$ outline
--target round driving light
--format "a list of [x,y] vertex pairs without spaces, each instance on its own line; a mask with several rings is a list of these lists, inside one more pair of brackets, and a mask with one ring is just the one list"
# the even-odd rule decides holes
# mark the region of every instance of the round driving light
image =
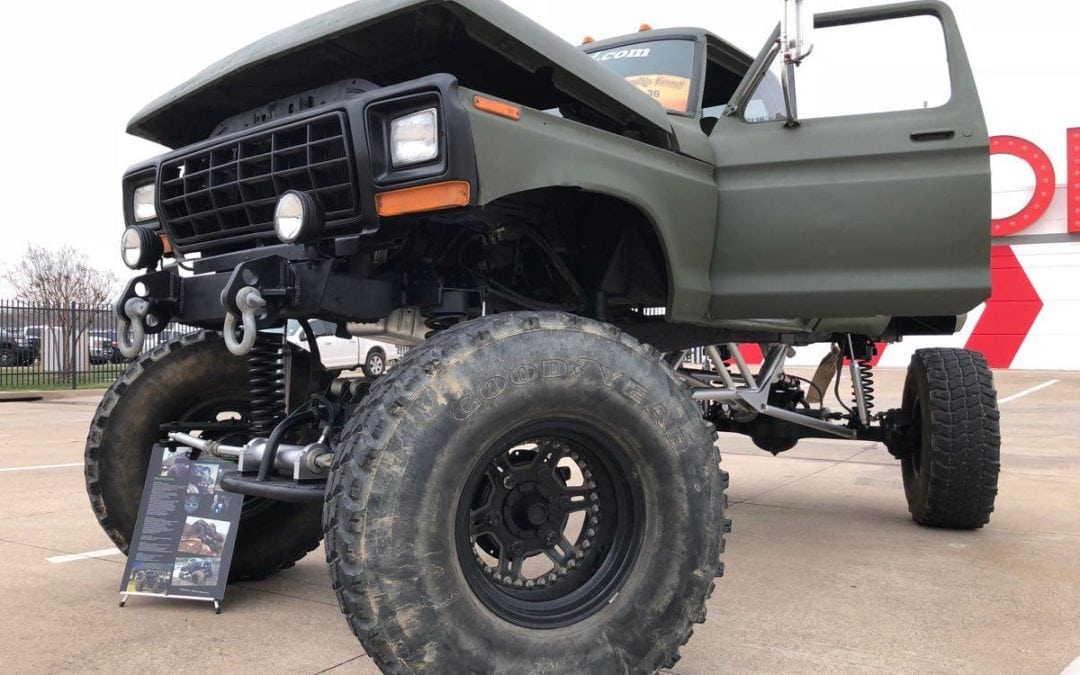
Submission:
[[278,238],[285,243],[292,243],[313,240],[323,228],[323,217],[315,200],[307,193],[294,190],[290,190],[281,195],[277,203],[274,216],[275,232]]
[[134,269],[150,268],[156,265],[163,255],[164,247],[161,239],[157,233],[150,228],[137,226],[126,229],[122,235],[121,242],[121,254],[123,261],[129,268]]

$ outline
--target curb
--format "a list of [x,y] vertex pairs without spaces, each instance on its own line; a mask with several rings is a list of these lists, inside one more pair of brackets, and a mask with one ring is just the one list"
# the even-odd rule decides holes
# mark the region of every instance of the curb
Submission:
[[103,396],[108,388],[95,388],[91,389],[63,390],[52,391],[44,390],[10,391],[6,392],[0,391],[0,403],[7,402],[26,402],[56,400],[66,399],[88,395],[94,395]]

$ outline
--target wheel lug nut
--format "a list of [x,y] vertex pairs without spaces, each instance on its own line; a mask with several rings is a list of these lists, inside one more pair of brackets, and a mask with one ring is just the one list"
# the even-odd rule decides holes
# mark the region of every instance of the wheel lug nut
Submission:
[[535,580],[530,579],[525,582],[525,587],[528,588],[533,588],[536,584]]
[[581,559],[585,556],[585,552],[582,550],[579,550],[575,551],[575,558],[580,559]]
[[596,483],[592,481],[588,481],[590,482],[587,485],[588,489],[595,489],[596,487]]
[[598,501],[598,494],[594,492],[595,493],[590,493],[590,501]]
[[572,559],[567,562],[567,567],[570,568],[575,568],[577,564],[577,560]]
[[508,476],[504,478],[503,484],[506,489],[512,489],[514,486],[514,480]]
[[556,533],[549,531],[545,536],[545,544],[549,546],[553,546],[558,542],[558,537]]
[[592,537],[596,535],[596,533],[595,529],[591,528],[590,527],[587,531],[587,536]]
[[590,523],[594,525],[598,524],[599,520],[598,517],[594,516],[590,518]]

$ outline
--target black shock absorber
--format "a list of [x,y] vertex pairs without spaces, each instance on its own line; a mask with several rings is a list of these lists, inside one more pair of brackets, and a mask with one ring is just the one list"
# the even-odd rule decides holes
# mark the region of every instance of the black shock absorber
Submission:
[[259,332],[248,356],[249,384],[251,402],[250,419],[250,431],[254,437],[267,437],[275,427],[285,416],[286,398],[285,347],[283,333]]

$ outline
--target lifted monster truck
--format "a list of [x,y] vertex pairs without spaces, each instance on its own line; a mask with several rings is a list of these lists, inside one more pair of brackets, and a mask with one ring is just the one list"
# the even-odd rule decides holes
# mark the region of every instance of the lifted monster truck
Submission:
[[134,582],[136,592],[148,592],[156,594],[162,594],[167,590],[169,581],[168,575],[159,571],[147,569],[139,569],[133,573],[132,579]]
[[[351,4],[268,37],[215,64],[138,113],[128,131],[175,149],[132,168],[124,178],[123,260],[139,271],[117,303],[124,353],[139,357],[104,397],[88,435],[87,488],[100,523],[123,551],[128,549],[152,445],[162,441],[237,461],[220,485],[245,497],[231,577],[254,579],[290,566],[323,540],[340,606],[368,653],[386,672],[649,672],[675,662],[723,569],[726,478],[714,443],[716,429],[746,434],[775,454],[808,437],[882,441],[901,462],[911,516],[924,525],[975,529],[988,521],[997,486],[999,435],[992,376],[980,354],[957,350],[921,349],[911,363],[900,410],[874,411],[870,367],[875,343],[952,332],[989,293],[989,154],[979,99],[954,17],[945,5],[929,0],[817,15],[818,28],[925,15],[939,21],[947,51],[952,96],[940,107],[802,121],[795,106],[793,69],[809,49],[798,34],[775,31],[755,59],[701,28],[652,30],[576,48],[495,0],[388,0]],[[288,319],[333,321],[341,333],[412,346],[395,370],[375,381],[332,379],[312,355],[288,347],[281,332]],[[793,347],[833,345],[812,385],[784,373]],[[173,321],[205,328],[139,356],[145,335],[163,331]],[[854,395],[835,412],[823,406],[824,393],[848,371]],[[752,372],[738,346],[763,344],[765,364]],[[683,366],[684,351],[704,347],[710,363],[702,370]],[[782,80],[768,72],[776,58],[784,64]]]
[[214,572],[212,563],[208,560],[202,559],[191,559],[183,565],[178,574],[179,579],[197,586],[203,585],[207,580],[213,578]]

